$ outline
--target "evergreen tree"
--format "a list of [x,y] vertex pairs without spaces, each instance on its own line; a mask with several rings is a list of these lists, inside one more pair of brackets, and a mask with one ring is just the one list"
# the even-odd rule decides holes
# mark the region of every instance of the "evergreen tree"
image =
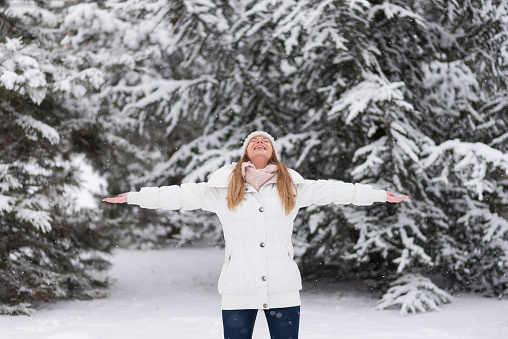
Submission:
[[[51,41],[43,48],[35,27],[20,19],[11,18],[4,13],[6,21],[13,24],[4,32],[5,36],[0,43],[0,193],[0,313],[14,314],[29,313],[31,307],[39,302],[62,298],[90,298],[104,296],[108,281],[107,277],[99,274],[109,266],[102,253],[107,251],[111,244],[100,223],[97,212],[79,209],[71,192],[71,187],[79,187],[77,171],[71,164],[71,133],[68,125],[82,112],[61,105],[69,93],[61,86],[64,79],[69,79],[73,70],[66,68],[60,61],[57,51],[50,48]],[[35,23],[41,19],[34,16]]]

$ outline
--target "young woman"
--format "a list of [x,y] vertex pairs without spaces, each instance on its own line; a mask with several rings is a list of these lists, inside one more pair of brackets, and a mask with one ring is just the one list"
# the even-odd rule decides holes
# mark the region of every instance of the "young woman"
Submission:
[[299,291],[302,287],[300,273],[293,259],[293,248],[291,240],[294,220],[299,209],[314,204],[322,205],[331,203],[342,204],[369,205],[375,202],[389,202],[398,203],[408,196],[396,197],[391,193],[381,190],[375,190],[369,185],[351,184],[333,180],[305,180],[295,171],[287,168],[278,158],[273,137],[265,132],[257,131],[250,134],[244,141],[240,161],[235,164],[225,166],[212,173],[208,182],[159,187],[144,187],[138,192],[123,193],[114,198],[107,198],[102,201],[113,203],[125,203],[138,205],[144,208],[182,209],[186,210],[201,209],[216,213],[221,221],[226,244],[224,264],[219,278],[218,289],[222,297],[221,307],[225,339],[251,339],[258,309],[263,309],[268,323],[271,339],[298,339],[300,304]]

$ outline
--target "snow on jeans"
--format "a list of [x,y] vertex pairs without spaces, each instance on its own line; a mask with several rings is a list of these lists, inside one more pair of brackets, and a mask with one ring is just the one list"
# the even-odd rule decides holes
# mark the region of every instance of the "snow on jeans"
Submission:
[[[271,339],[298,339],[300,312],[300,305],[294,307],[265,309],[264,311],[267,321]],[[256,309],[243,309],[241,310],[222,310],[222,315],[225,339],[251,339],[258,310]]]

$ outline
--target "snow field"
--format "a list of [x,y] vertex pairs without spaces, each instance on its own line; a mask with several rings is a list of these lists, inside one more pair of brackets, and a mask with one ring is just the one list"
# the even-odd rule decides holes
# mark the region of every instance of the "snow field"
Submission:
[[[177,248],[151,251],[117,250],[112,257],[113,266],[110,275],[115,281],[108,298],[89,301],[64,301],[48,305],[30,316],[0,316],[0,339],[157,339],[167,338],[190,339],[222,338],[222,328],[220,306],[220,297],[216,289],[218,276],[223,260],[223,250],[216,248],[202,247],[198,248]],[[424,338],[484,339],[508,338],[508,300],[487,299],[472,294],[456,295],[453,303],[442,307],[442,311],[401,317],[398,310],[373,311],[378,295],[369,293],[359,284],[343,283],[303,282],[300,338],[304,339],[337,338],[345,339]],[[253,339],[269,339],[264,313],[259,311]]]

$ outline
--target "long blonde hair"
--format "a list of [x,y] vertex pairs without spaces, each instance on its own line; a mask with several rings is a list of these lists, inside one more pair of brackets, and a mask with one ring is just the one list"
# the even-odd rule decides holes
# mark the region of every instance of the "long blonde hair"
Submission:
[[[274,151],[267,164],[273,164],[277,166],[277,172],[276,170],[277,180],[276,184],[281,203],[287,216],[292,211],[296,204],[296,186],[294,183],[286,165],[278,160],[278,159]],[[236,207],[241,204],[242,200],[246,200],[244,195],[246,183],[242,175],[242,163],[250,161],[246,151],[236,165],[231,174],[227,193],[227,205],[229,210],[232,211],[236,210]]]

